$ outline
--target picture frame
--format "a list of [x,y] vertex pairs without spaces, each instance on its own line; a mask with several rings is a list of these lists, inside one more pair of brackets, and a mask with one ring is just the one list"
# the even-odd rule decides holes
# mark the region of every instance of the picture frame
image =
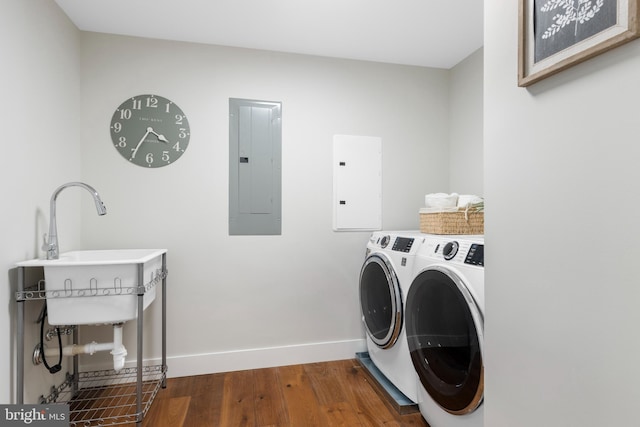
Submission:
[[586,60],[630,41],[640,36],[638,6],[639,0],[519,0],[518,67],[518,85],[523,88]]

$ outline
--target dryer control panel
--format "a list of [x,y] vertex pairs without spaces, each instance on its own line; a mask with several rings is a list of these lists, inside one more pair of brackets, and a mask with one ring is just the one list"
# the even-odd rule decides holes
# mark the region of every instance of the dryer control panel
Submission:
[[453,240],[449,241],[442,241],[437,243],[433,252],[440,259],[454,263],[462,263],[475,266],[484,267],[484,244],[480,243],[473,243],[466,241],[460,241]]
[[480,244],[472,244],[468,252],[464,262],[468,264],[480,266],[484,266],[484,245]]

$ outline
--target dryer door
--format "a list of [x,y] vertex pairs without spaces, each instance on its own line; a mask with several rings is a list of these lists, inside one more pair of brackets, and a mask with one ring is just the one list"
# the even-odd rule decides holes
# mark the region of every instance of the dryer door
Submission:
[[373,254],[366,259],[362,267],[360,275],[360,300],[363,319],[368,335],[377,346],[383,349],[393,346],[397,340],[402,327],[402,316],[403,312],[401,292],[397,276],[388,258],[382,254]]
[[414,367],[423,386],[436,403],[451,414],[460,415],[472,412],[481,404],[483,398],[484,378],[482,346],[483,342],[483,319],[482,314],[462,280],[451,270],[435,265],[424,270],[416,276],[412,283],[407,297],[406,310],[406,326],[408,345]]

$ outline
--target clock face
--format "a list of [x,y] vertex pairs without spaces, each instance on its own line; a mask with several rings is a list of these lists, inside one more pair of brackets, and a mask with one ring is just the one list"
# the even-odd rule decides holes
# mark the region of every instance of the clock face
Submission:
[[188,147],[190,136],[189,124],[186,116],[180,108],[173,102],[160,96],[152,95],[139,95],[126,100],[115,110],[110,123],[110,131],[113,144],[120,154],[131,163],[148,168],[155,168],[169,165],[179,159]]

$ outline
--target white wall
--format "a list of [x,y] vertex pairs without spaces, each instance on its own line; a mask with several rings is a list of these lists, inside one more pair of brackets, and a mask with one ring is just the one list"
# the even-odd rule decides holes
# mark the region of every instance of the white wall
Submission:
[[460,194],[472,194],[482,196],[484,179],[483,174],[483,116],[482,112],[483,104],[483,49],[480,49],[470,55],[450,70],[450,98],[449,151],[449,163],[450,191]]
[[[332,231],[332,138],[334,134],[370,135],[383,138],[383,227],[389,229],[417,229],[418,213],[425,193],[448,190],[448,71],[361,62],[88,33],[82,33],[82,100],[83,178],[98,189],[110,213],[98,218],[89,206],[84,206],[83,247],[165,247],[169,249],[168,350],[172,376],[352,356],[355,350],[364,348],[356,283],[369,233],[337,233]],[[228,236],[228,101],[229,97],[281,101],[283,106],[283,229],[281,236]],[[149,92],[172,99],[188,114],[192,132],[188,150],[176,164],[151,171],[128,163],[111,145],[108,126],[115,107],[130,96]],[[145,355],[159,357],[158,342],[154,341]]]
[[517,87],[517,2],[485,0],[485,78],[484,93],[486,229],[486,392],[485,425],[493,427],[561,427],[638,426],[637,404],[640,394],[637,382],[640,377],[638,327],[640,320],[637,260],[640,255],[637,193],[640,180],[638,132],[638,106],[640,62],[640,42],[635,41],[547,79],[527,89]]
[[[17,278],[14,262],[37,257],[42,243],[42,234],[47,232],[49,211],[49,199],[54,189],[62,183],[79,179],[81,172],[80,116],[79,53],[79,32],[53,2],[46,0],[7,0],[2,2],[0,17],[0,50],[2,57],[0,72],[0,86],[3,100],[0,104],[0,119],[3,130],[3,152],[0,158],[2,217],[0,224],[0,265],[5,274],[0,275],[0,288],[4,290],[0,295],[0,332],[0,403],[14,402],[15,375],[15,294]],[[59,197],[59,228],[62,244],[69,247],[80,243],[80,204],[86,203],[79,191],[68,190]],[[60,382],[59,378],[53,378],[40,367],[34,367],[28,362],[26,366],[27,388],[27,402],[35,402],[40,393],[48,394],[50,385]],[[31,353],[39,327],[34,323],[41,307],[39,301],[28,304],[26,330]]]

